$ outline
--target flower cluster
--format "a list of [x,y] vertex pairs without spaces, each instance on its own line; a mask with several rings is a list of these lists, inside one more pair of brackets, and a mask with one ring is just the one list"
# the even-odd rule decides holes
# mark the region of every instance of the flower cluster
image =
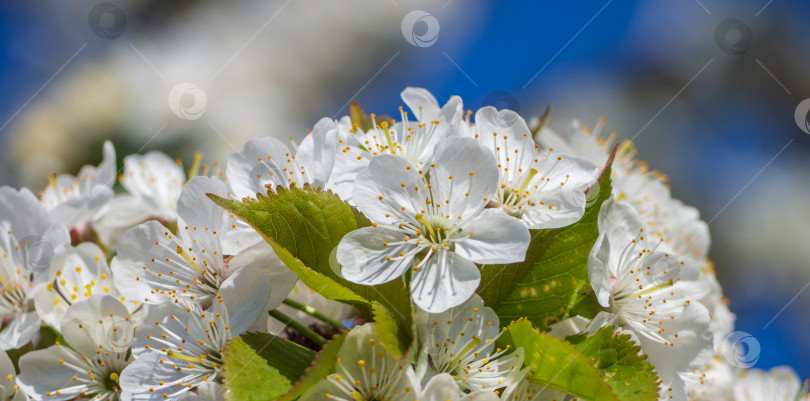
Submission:
[[[350,117],[320,120],[300,144],[287,144],[271,137],[252,140],[227,160],[226,168],[202,166],[198,155],[188,171],[160,152],[126,156],[119,171],[113,144],[104,143],[102,164],[84,167],[77,175],[54,175],[39,197],[27,189],[0,188],[0,286],[0,346],[9,353],[0,353],[0,398],[19,400],[158,400],[235,399],[258,388],[240,388],[234,378],[258,363],[265,368],[253,380],[279,386],[252,399],[349,400],[560,400],[573,396],[588,400],[592,382],[568,380],[558,354],[587,365],[588,340],[606,331],[632,349],[627,367],[656,378],[635,392],[651,388],[650,399],[701,400],[810,400],[807,389],[790,369],[748,370],[734,359],[738,345],[728,339],[735,323],[707,257],[710,232],[697,211],[672,197],[663,176],[636,159],[632,145],[603,134],[604,121],[591,129],[574,124],[565,135],[527,122],[515,112],[487,107],[465,113],[461,99],[453,96],[443,106],[425,89],[403,90],[399,119],[366,115],[355,105]],[[235,360],[228,347],[249,332],[289,348],[277,358],[258,349],[252,360]],[[343,232],[346,220],[310,199],[270,206],[269,199],[296,190],[321,199],[338,199],[340,210],[350,210],[357,228]],[[614,373],[605,361],[588,368],[596,382],[611,383]],[[294,374],[295,354],[314,356],[313,365]],[[560,311],[547,305],[549,293],[572,302]],[[518,319],[533,326],[532,335],[520,334],[508,320]],[[225,204],[256,206],[252,213],[241,213]],[[327,269],[317,262],[320,255],[330,255]]]

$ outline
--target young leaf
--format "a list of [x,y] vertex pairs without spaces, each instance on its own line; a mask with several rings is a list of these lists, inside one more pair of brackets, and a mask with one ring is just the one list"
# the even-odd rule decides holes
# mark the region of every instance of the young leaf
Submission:
[[649,401],[656,400],[658,396],[658,378],[651,364],[646,361],[646,355],[640,355],[640,347],[631,340],[629,335],[621,335],[615,332],[613,326],[601,328],[597,333],[579,340],[576,345],[591,361],[592,365],[596,367],[605,378],[616,396],[623,401]]
[[277,401],[291,401],[296,399],[319,381],[334,371],[338,353],[345,339],[345,332],[342,334],[335,335],[330,341],[326,343],[315,357],[310,366],[288,392],[275,400]]
[[532,230],[532,240],[524,262],[510,265],[491,265],[482,267],[482,284],[477,291],[487,304],[497,312],[503,323],[523,317],[530,319],[540,328],[548,331],[548,325],[569,315],[571,310],[584,298],[583,291],[590,289],[587,270],[587,257],[598,236],[597,217],[602,203],[611,196],[610,175],[610,166],[613,159],[612,154],[597,184],[590,191],[599,191],[594,203],[587,208],[581,220],[574,224],[563,228],[547,230]]
[[267,239],[276,254],[285,265],[298,275],[301,280],[308,286],[320,294],[337,301],[353,305],[366,315],[370,315],[372,313],[369,301],[329,276],[320,273],[304,265],[302,261],[296,258],[286,249],[281,246],[272,239],[267,237]]
[[603,379],[599,370],[593,366],[587,356],[578,348],[562,339],[557,338],[533,328],[531,323],[524,318],[510,324],[499,342],[507,342],[515,348],[522,347],[525,355],[524,364],[533,366],[533,370],[530,374],[531,382],[565,392],[584,400],[593,401],[620,401],[613,393],[611,388]]
[[332,192],[312,187],[307,184],[300,188],[294,186],[290,188],[277,187],[266,194],[257,194],[257,199],[246,199],[240,202],[208,194],[211,199],[249,224],[268,241],[284,263],[297,274],[306,285],[325,297],[354,305],[369,319],[375,318],[370,303],[375,301],[387,308],[400,332],[396,335],[410,344],[412,322],[410,294],[402,279],[375,286],[358,285],[345,280],[333,266],[333,251],[344,235],[356,229],[370,225],[368,219]]
[[408,350],[411,342],[410,337],[405,335],[406,329],[397,327],[397,319],[391,314],[387,308],[375,301],[371,304],[374,312],[375,329],[382,345],[392,356],[399,359],[403,357]]
[[309,365],[314,356],[315,352],[299,345],[278,337],[264,333],[249,333],[239,337],[232,339],[225,350],[223,371],[224,385],[226,389],[230,390],[230,400],[255,401],[274,399],[289,391],[292,387],[292,382],[298,379]]

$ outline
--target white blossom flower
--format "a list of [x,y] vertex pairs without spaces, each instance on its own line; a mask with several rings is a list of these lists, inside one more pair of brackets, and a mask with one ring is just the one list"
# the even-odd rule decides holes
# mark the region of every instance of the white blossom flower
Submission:
[[398,156],[382,155],[372,159],[367,169],[357,177],[354,195],[358,208],[375,223],[372,227],[361,228],[344,236],[337,248],[336,258],[343,268],[342,273],[347,280],[366,285],[376,285],[393,280],[407,272],[411,275],[412,297],[418,306],[428,312],[442,312],[468,300],[480,283],[480,272],[475,263],[512,263],[524,260],[530,234],[523,224],[499,210],[485,208],[497,186],[498,172],[491,154],[470,138],[448,138],[442,142],[426,171],[419,170]]
[[[337,122],[324,117],[313,128],[296,150],[272,137],[265,137],[248,141],[241,152],[235,153],[228,158],[226,173],[228,188],[227,197],[238,200],[245,198],[256,198],[257,193],[265,194],[268,190],[278,186],[285,188],[295,185],[300,187],[307,183],[315,187],[329,188],[328,181],[334,165],[338,126]],[[264,241],[258,233],[246,223],[229,213],[229,218],[226,236],[223,242],[224,250],[233,254]],[[275,254],[270,251],[267,258],[276,258]]]
[[442,108],[431,93],[421,88],[406,88],[401,94],[401,98],[414,114],[415,121],[410,119],[408,113],[400,107],[401,121],[389,125],[387,121],[377,122],[375,114],[371,115],[373,127],[364,133],[357,124],[353,127],[348,119],[341,120],[340,133],[337,156],[331,180],[335,192],[343,199],[353,204],[353,187],[358,175],[366,168],[373,157],[384,154],[400,156],[417,169],[421,169],[433,155],[434,149],[447,137],[457,135],[465,124],[462,119],[463,115],[463,106],[460,98],[454,95]]
[[6,352],[0,352],[0,400],[5,401],[26,401],[28,398],[23,391],[19,390],[17,379],[16,371],[13,364],[8,356]]
[[685,399],[685,387],[677,372],[687,372],[704,364],[712,353],[713,338],[709,326],[709,315],[707,309],[697,301],[709,291],[708,286],[700,280],[697,267],[688,260],[681,260],[661,245],[663,241],[655,236],[650,237],[636,211],[630,205],[610,200],[604,203],[600,212],[598,224],[600,234],[588,258],[589,279],[599,302],[608,311],[600,312],[591,323],[591,331],[606,325],[617,325],[617,329],[630,333],[640,345],[662,380],[662,397],[672,395],[677,399]]
[[[180,165],[161,152],[153,151],[142,155],[131,155],[124,158],[124,172],[119,176],[119,180],[128,193],[119,194],[109,200],[99,213],[100,217],[94,226],[99,235],[106,244],[113,246],[125,231],[151,218],[171,222],[177,219],[176,208],[178,199],[186,179],[185,173]],[[195,160],[199,160],[199,154]]]
[[442,373],[432,377],[420,394],[418,398],[419,401],[498,401],[499,399],[494,391],[483,391],[466,394],[460,391],[455,381],[451,375],[446,373]]
[[115,401],[120,399],[121,388],[119,384],[120,374],[131,361],[128,355],[129,347],[132,342],[133,329],[127,309],[114,297],[107,295],[96,295],[77,302],[68,309],[61,323],[61,331],[69,347],[62,345],[55,345],[42,350],[32,351],[22,356],[20,360],[21,373],[18,379],[21,389],[35,400],[68,400],[78,398],[89,398]]
[[234,153],[228,160],[226,173],[231,195],[237,199],[255,198],[257,193],[266,193],[268,188],[310,184],[317,187],[324,187],[328,181],[334,162],[337,137],[337,121],[325,118],[319,121],[297,149],[292,149],[287,145],[272,137],[265,137],[248,141],[241,152]]
[[130,312],[134,311],[137,307],[137,302],[125,302],[125,298],[120,295],[113,282],[112,273],[107,263],[106,256],[95,244],[85,242],[70,248],[55,261],[46,282],[37,285],[34,291],[34,298],[37,311],[44,322],[53,327],[59,327],[65,313],[72,304],[98,294],[105,294],[113,296],[125,304]]
[[166,303],[152,309],[136,332],[133,350],[136,360],[123,371],[120,378],[120,384],[123,391],[122,398],[126,400],[177,400],[191,390],[210,382],[220,383],[225,347],[230,339],[244,333],[263,314],[270,283],[260,277],[251,277],[256,284],[251,290],[245,290],[246,282],[225,281],[210,310],[202,311],[196,306],[180,307],[176,304]]
[[723,294],[722,289],[712,269],[701,269],[701,273],[700,278],[702,282],[707,283],[710,289],[707,295],[699,300],[708,309],[710,316],[710,328],[713,334],[714,340],[714,350],[716,354],[721,352],[723,343],[727,336],[733,331],[736,318],[735,314],[731,312],[728,305],[728,301]]
[[633,165],[634,161],[625,155],[617,155],[617,159],[613,166],[624,163],[626,167],[618,169],[612,182],[614,196],[620,201],[624,201],[633,206],[639,214],[648,232],[662,239],[670,250],[680,256],[689,258],[701,262],[706,258],[710,243],[710,237],[707,223],[701,220],[697,209],[684,205],[681,201],[674,199],[666,185],[657,177],[648,172],[644,165],[639,166]]
[[[671,250],[680,256],[702,261],[707,256],[710,240],[707,224],[701,220],[697,210],[672,197],[670,191],[663,181],[666,177],[655,171],[650,171],[647,164],[634,158],[636,151],[630,141],[625,141],[619,148],[613,163],[612,186],[614,198],[626,201],[636,209],[645,223],[649,233],[663,238]],[[537,135],[537,139],[540,144],[568,154],[584,157],[600,165],[606,162],[611,148],[618,142],[615,132],[606,138],[604,134],[605,119],[601,117],[593,130],[582,126],[577,121],[573,121],[567,135],[560,135],[544,127]]]
[[120,182],[129,194],[147,205],[152,212],[152,216],[164,220],[176,220],[176,205],[187,177],[181,166],[162,152],[153,151],[143,155],[131,155],[124,158],[124,171],[120,178]]
[[494,343],[501,333],[498,317],[491,308],[484,306],[483,300],[477,295],[473,295],[469,300],[458,306],[441,313],[429,313],[418,311],[416,323],[419,339],[423,347],[417,362],[417,375],[423,381],[439,373],[449,373],[456,382],[458,387],[467,391],[490,391],[510,385],[518,378],[516,374],[523,365],[523,357],[522,349],[516,350],[495,348]]
[[280,304],[294,284],[297,278],[287,279],[292,273],[284,267],[274,264],[274,259],[258,258],[252,247],[227,260],[221,245],[225,229],[222,209],[207,197],[205,193],[225,194],[225,185],[216,178],[195,177],[186,184],[178,202],[178,234],[173,234],[170,229],[155,221],[149,221],[130,230],[120,239],[118,255],[112,261],[113,278],[119,291],[128,299],[153,304],[167,302],[200,304],[204,309],[213,304],[220,288],[230,281],[240,281],[244,291],[262,296],[261,288],[269,281],[273,283],[273,299],[268,308],[273,308]]
[[732,394],[732,387],[736,374],[736,369],[719,356],[715,355],[704,365],[699,368],[687,373],[680,373],[686,385],[688,398],[691,401],[703,401],[726,400],[733,399]]
[[55,221],[71,229],[85,230],[84,226],[88,223],[92,223],[99,218],[99,213],[107,202],[113,197],[114,193],[112,189],[116,179],[116,156],[114,147],[110,141],[105,141],[103,148],[103,160],[98,167],[84,166],[77,176],[66,174],[51,177],[51,183],[41,192],[41,202],[50,212]]
[[510,215],[520,219],[533,229],[559,228],[572,224],[580,219],[584,214],[586,203],[585,191],[596,182],[599,172],[598,167],[587,159],[555,153],[552,148],[540,151],[532,138],[528,127],[522,117],[510,110],[497,111],[494,107],[488,106],[477,111],[474,137],[494,154],[499,170],[499,183],[493,202]]
[[790,367],[776,367],[767,372],[757,369],[748,370],[740,375],[733,386],[734,397],[735,401],[805,401],[810,400],[809,390],[807,385],[802,386],[802,384],[795,372]]
[[354,328],[348,333],[338,353],[335,373],[329,375],[302,395],[299,401],[321,401],[325,399],[341,401],[371,400],[400,401],[412,401],[416,399],[419,386],[414,377],[413,369],[407,360],[398,361],[386,352],[375,332],[373,324],[366,324]]
[[607,161],[611,149],[616,142],[618,137],[616,133],[605,134],[606,132],[605,128],[606,122],[605,118],[600,117],[597,123],[593,128],[581,125],[579,121],[573,119],[570,123],[567,132],[561,133],[556,132],[550,129],[546,126],[542,127],[535,135],[535,139],[543,148],[553,148],[558,151],[563,153],[588,159],[600,166],[604,165]]
[[0,190],[0,254],[0,284],[2,288],[0,295],[0,318],[4,323],[0,329],[0,348],[6,350],[21,347],[30,341],[38,332],[41,321],[35,309],[33,298],[33,287],[43,281],[51,267],[52,259],[62,253],[69,242],[69,235],[63,226],[53,224],[47,212],[32,193],[25,189],[18,191],[4,186]]

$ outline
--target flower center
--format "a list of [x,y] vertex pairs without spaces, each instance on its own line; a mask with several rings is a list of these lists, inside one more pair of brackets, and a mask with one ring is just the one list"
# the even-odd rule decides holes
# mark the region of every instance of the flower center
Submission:
[[449,227],[447,219],[441,216],[426,216],[419,214],[414,218],[422,224],[422,229],[418,231],[418,234],[433,243],[444,245],[446,240],[451,238],[454,233],[453,229]]

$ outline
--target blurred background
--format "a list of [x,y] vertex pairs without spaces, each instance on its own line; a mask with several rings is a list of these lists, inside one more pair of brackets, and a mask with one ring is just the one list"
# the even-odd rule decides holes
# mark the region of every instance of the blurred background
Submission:
[[574,117],[589,126],[604,115],[609,130],[636,143],[642,159],[669,176],[673,194],[700,209],[713,234],[712,258],[737,318],[737,330],[752,334],[761,343],[760,368],[788,364],[810,379],[810,240],[810,138],[808,120],[810,84],[810,2],[802,0],[730,0],[529,2],[368,0],[336,1],[287,0],[252,2],[124,0],[66,1],[0,2],[0,142],[0,183],[41,190],[50,172],[76,172],[81,165],[100,161],[102,140],[112,139],[120,155],[157,149],[188,161],[197,150],[205,153],[205,162],[224,161],[249,138],[268,135],[301,139],[320,117],[347,115],[349,102],[357,98],[367,111],[395,114],[402,88],[415,85],[431,90],[440,101],[459,94],[469,110],[488,105],[517,110],[525,116],[540,115],[548,104],[554,108],[550,127],[564,131]]

